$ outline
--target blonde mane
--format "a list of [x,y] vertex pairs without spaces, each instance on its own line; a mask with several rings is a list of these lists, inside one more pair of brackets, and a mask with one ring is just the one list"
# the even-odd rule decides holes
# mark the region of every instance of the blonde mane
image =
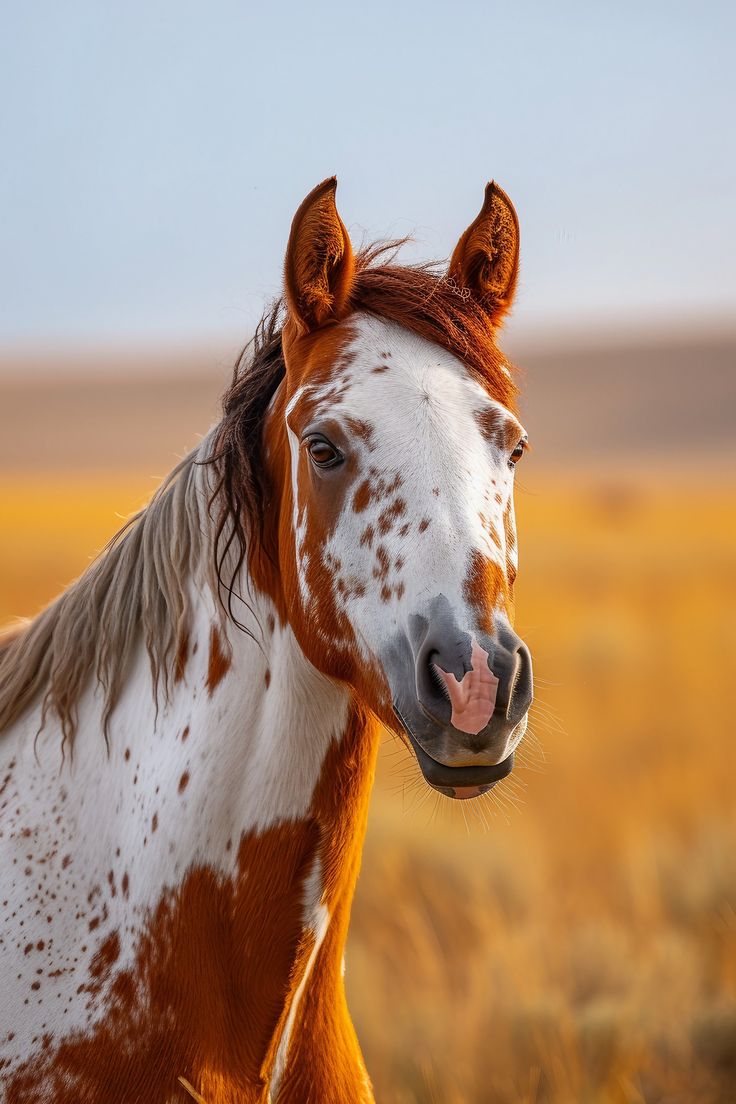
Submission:
[[186,646],[190,614],[188,585],[195,572],[208,568],[207,483],[208,468],[197,462],[209,452],[209,438],[177,465],[154,495],[150,503],[127,522],[85,572],[28,625],[10,632],[0,646],[0,732],[11,724],[44,692],[41,725],[51,710],[59,717],[64,745],[71,745],[77,728],[79,698],[94,674],[104,692],[103,725],[105,732],[123,683],[127,666],[142,635],[149,656],[154,685],[167,695]]

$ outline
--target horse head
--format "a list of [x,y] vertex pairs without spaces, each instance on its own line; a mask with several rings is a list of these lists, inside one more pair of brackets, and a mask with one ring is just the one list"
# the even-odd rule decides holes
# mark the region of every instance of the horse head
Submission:
[[530,651],[513,629],[513,592],[518,559],[513,500],[515,466],[526,448],[526,435],[515,410],[515,389],[510,368],[495,343],[499,325],[512,300],[518,271],[519,223],[507,195],[491,182],[479,215],[460,238],[445,274],[425,266],[389,264],[375,249],[356,254],[335,205],[335,178],[323,182],[307,196],[294,217],[285,262],[286,319],[281,339],[285,374],[266,411],[263,452],[268,493],[266,554],[251,558],[251,576],[271,594],[310,661],[328,677],[349,685],[387,726],[409,740],[427,782],[448,796],[466,799],[484,792],[512,770],[514,750],[524,735],[533,692]]

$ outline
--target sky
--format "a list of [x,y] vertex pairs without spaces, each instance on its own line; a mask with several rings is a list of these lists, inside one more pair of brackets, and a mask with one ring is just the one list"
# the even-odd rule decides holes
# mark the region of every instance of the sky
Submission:
[[327,175],[338,174],[338,207],[355,241],[413,233],[408,259],[446,257],[481,205],[485,182],[493,177],[510,193],[520,215],[523,260],[513,332],[733,318],[736,299],[735,5],[724,3],[556,3],[390,0],[283,3],[64,0],[6,6],[0,45],[0,347],[65,347],[98,342],[208,342],[246,336],[268,300],[278,293],[290,219],[304,195]]

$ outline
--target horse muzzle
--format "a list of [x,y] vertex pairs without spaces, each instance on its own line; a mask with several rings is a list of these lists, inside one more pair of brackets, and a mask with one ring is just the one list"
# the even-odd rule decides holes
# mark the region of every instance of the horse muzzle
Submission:
[[431,604],[429,616],[411,616],[408,633],[391,648],[387,673],[392,690],[394,712],[408,737],[426,781],[446,796],[463,799],[479,796],[509,774],[514,765],[514,750],[524,733],[533,691],[531,656],[527,647],[504,618],[498,618],[492,634],[461,630],[457,624],[447,599],[439,595]]

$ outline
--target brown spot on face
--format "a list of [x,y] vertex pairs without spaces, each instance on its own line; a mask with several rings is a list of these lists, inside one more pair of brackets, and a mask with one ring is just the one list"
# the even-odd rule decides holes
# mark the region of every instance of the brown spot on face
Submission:
[[126,748],[124,752],[124,758],[126,762],[130,760],[131,753],[129,748]]
[[487,408],[475,412],[475,419],[483,436],[488,442],[505,451],[511,451],[518,443],[522,432],[518,422],[513,418],[496,408]]
[[348,427],[354,435],[364,442],[369,451],[372,451],[375,446],[374,436],[375,432],[373,425],[365,420],[354,418],[349,418],[345,420]]
[[372,502],[379,502],[391,496],[402,484],[401,475],[397,472],[389,482],[385,479],[375,467],[370,467],[370,478],[364,479],[358,487],[353,497],[353,508],[355,513],[362,513]]
[[482,435],[488,442],[498,444],[498,435],[504,420],[499,410],[490,407],[482,410],[476,411],[474,416],[477,424]]
[[399,535],[404,538],[409,532],[411,527],[411,523],[407,523],[403,524],[399,530]]
[[365,479],[358,486],[353,497],[353,508],[355,513],[361,513],[367,508],[371,501],[371,485],[369,480]]
[[508,596],[505,576],[499,564],[485,556],[477,550],[472,553],[470,566],[464,582],[463,590],[466,601],[476,609],[478,616],[478,627],[485,632],[492,633],[492,614],[497,605],[500,595],[505,600]]
[[181,736],[181,741],[184,742],[186,741],[189,735],[190,731],[190,727],[188,724],[183,730]]
[[181,775],[178,786],[178,791],[180,794],[183,793],[187,786],[190,778],[189,772],[185,771]]
[[377,374],[382,373],[388,370],[390,366],[387,364],[378,364],[371,369],[372,373],[376,373]]
[[373,577],[380,580],[385,580],[388,576],[390,565],[390,558],[387,550],[382,544],[376,550],[377,565],[373,569]]
[[264,681],[266,689],[270,688],[271,679],[271,675],[270,668],[267,668],[264,675]]
[[157,813],[154,813],[152,819],[151,826],[152,832],[156,832],[158,825],[158,817]]
[[121,887],[124,898],[127,899],[129,891],[129,876],[126,870],[123,876],[121,883]]
[[439,497],[440,493],[440,491],[439,487],[434,487],[432,491],[432,492],[435,497]]
[[406,512],[406,503],[402,498],[397,498],[391,505],[382,511],[378,518],[378,528],[381,535],[386,535],[391,529],[396,519]]
[[360,539],[360,546],[372,547],[372,544],[374,536],[374,527],[369,524],[363,532]]
[[212,626],[210,636],[210,647],[207,678],[206,684],[210,697],[231,667],[231,657],[223,647],[220,633],[216,626]]
[[426,531],[430,524],[431,519],[424,518],[419,522],[418,531],[423,534]]
[[273,633],[275,628],[275,619],[273,614],[269,614],[267,618],[267,626],[269,633]]

